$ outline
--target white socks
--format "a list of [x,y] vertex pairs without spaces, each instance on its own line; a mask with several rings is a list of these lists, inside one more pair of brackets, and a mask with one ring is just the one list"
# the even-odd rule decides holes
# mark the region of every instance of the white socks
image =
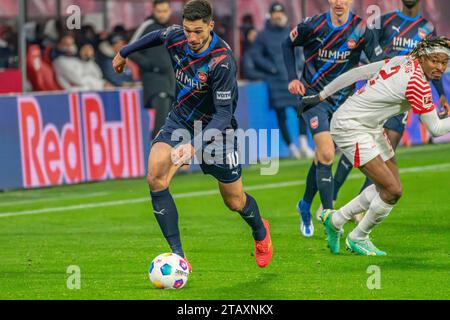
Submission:
[[353,240],[363,240],[368,239],[369,235],[374,227],[376,226],[386,219],[395,206],[386,204],[380,197],[378,193],[371,203],[369,209],[363,219],[354,230],[350,233],[349,237]]
[[356,215],[367,211],[370,207],[371,203],[378,194],[375,184],[364,190],[361,194],[335,213],[332,217],[332,222],[334,226],[337,230],[341,230],[344,225],[349,221]]

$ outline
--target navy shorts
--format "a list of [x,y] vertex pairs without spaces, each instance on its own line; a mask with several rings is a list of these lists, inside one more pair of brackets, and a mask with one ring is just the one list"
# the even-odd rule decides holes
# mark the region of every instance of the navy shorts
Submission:
[[398,133],[401,135],[403,135],[407,122],[408,117],[408,113],[404,113],[406,114],[401,114],[394,117],[386,121],[384,128]]
[[325,132],[330,132],[330,123],[332,116],[335,111],[332,105],[328,101],[324,101],[317,106],[303,113],[303,118],[309,127],[313,136],[320,133]]
[[[201,153],[203,159],[200,166],[204,174],[211,175],[220,182],[226,184],[234,183],[240,179],[242,175],[242,167],[240,163],[240,157],[238,145],[236,137],[233,137],[233,141],[222,143],[219,141],[210,142],[205,145]],[[174,131],[181,129],[186,129],[184,126],[169,118],[168,118],[165,125],[162,128],[152,143],[153,144],[161,142],[169,145],[173,148],[177,147],[184,141],[190,141],[193,136],[179,137],[173,136]],[[199,159],[200,151],[197,154],[197,159]]]

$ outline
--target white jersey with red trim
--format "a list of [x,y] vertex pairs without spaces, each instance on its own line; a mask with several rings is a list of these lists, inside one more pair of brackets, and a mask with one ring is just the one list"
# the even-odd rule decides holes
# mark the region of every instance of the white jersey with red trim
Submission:
[[379,130],[387,120],[399,114],[407,112],[412,108],[413,112],[419,114],[427,113],[435,110],[432,98],[432,93],[431,88],[423,72],[420,62],[409,56],[399,56],[387,61],[384,67],[357,93],[348,99],[337,111],[333,116],[331,127],[331,131],[366,130]]

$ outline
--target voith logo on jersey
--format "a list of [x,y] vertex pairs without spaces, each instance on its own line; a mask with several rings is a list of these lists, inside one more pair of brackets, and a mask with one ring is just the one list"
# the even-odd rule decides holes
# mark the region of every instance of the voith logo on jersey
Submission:
[[217,100],[223,101],[227,101],[232,99],[232,92],[230,91],[217,91],[216,96]]
[[[144,175],[142,135],[142,131],[140,123],[140,108],[136,91],[126,91],[120,93],[120,119],[112,121],[107,121],[105,107],[99,94],[89,93],[79,95],[75,93],[68,95],[68,102],[58,101],[66,97],[58,97],[53,106],[39,103],[38,98],[32,97],[19,97],[17,100],[23,187],[27,188],[58,185],[63,183],[72,184],[87,181],[96,181],[111,178],[117,178],[138,177]],[[50,111],[56,104],[59,109],[58,116],[49,117]],[[61,111],[67,105],[67,110]]]
[[319,55],[320,59],[325,60],[332,60],[336,62],[346,62],[350,56],[351,55],[351,51],[349,51],[327,50],[319,49]]

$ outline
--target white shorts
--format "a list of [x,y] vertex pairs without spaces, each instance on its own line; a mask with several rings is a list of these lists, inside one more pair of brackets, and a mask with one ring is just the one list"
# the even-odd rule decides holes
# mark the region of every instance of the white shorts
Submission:
[[359,131],[355,130],[343,131],[336,130],[331,132],[333,139],[342,152],[353,165],[356,169],[362,167],[378,156],[381,156],[382,160],[385,162],[395,157],[395,153],[383,129],[379,131]]

